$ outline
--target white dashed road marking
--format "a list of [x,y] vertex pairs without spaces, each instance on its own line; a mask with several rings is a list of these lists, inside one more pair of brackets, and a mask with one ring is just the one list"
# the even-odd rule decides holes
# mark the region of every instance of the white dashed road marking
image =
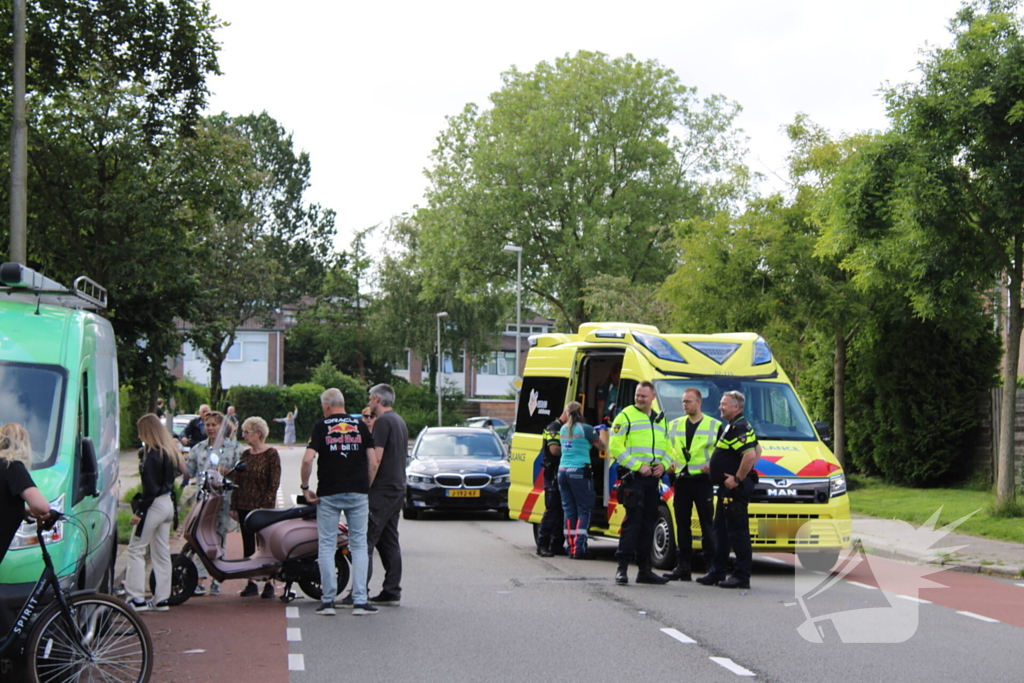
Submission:
[[304,658],[303,654],[288,654],[288,665],[289,671],[305,671]]
[[662,628],[660,631],[682,643],[687,644],[691,644],[696,643],[696,641],[677,630],[673,628]]
[[287,636],[287,641],[292,642],[302,642],[301,632],[301,628],[286,628]]
[[727,669],[738,676],[755,677],[755,673],[737,664],[728,658],[720,657],[710,657],[711,661],[712,661]]
[[871,590],[878,590],[877,587],[862,583],[854,581],[848,581],[847,584]]
[[907,600],[915,602],[921,604],[933,604],[932,602],[927,600],[915,597],[903,595],[897,595],[896,597]]
[[299,608],[295,606],[287,606],[286,609],[286,619],[299,619]]
[[999,620],[988,617],[967,611],[957,611],[957,613],[966,616],[986,622],[991,623],[1000,623]]
[[1016,583],[1015,585],[1019,587],[1024,587],[1024,583]]

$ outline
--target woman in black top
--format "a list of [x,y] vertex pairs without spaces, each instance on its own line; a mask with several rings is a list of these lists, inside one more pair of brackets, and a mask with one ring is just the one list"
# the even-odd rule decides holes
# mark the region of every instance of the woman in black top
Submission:
[[[167,611],[171,585],[171,562],[169,539],[173,514],[171,495],[174,479],[182,469],[178,449],[170,434],[155,415],[151,413],[143,416],[137,422],[139,437],[147,451],[141,470],[142,492],[131,520],[135,530],[132,534],[127,551],[126,590],[130,605],[138,611]],[[145,552],[148,546],[151,554],[156,583],[152,602],[145,601]]]
[[46,498],[35,485],[29,471],[31,464],[31,448],[28,434],[24,427],[18,423],[9,423],[0,427],[0,562],[2,562],[12,541],[25,517],[27,502],[29,515],[38,519],[49,513],[49,504]]

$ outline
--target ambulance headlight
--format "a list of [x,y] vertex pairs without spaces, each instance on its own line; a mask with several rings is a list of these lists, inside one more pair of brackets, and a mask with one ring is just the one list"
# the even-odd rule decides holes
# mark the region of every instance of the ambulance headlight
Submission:
[[840,475],[830,479],[830,496],[835,497],[847,493],[847,486],[844,474]]
[[[36,533],[37,526],[35,522],[23,522],[18,529],[8,550],[18,550],[38,547],[38,539]],[[47,545],[62,541],[64,537],[63,530],[63,520],[55,523],[52,529],[43,532],[43,536]],[[50,508],[63,512],[65,498],[64,493],[55,500],[50,502]]]

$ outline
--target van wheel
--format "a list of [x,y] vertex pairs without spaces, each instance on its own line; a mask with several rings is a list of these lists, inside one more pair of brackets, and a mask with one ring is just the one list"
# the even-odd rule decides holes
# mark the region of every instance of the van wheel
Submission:
[[[167,602],[171,606],[176,606],[182,604],[192,597],[198,582],[198,572],[194,563],[187,555],[175,553],[171,557],[172,562],[171,571],[171,591]],[[150,572],[150,590],[155,592],[156,586],[155,572]]]
[[839,549],[825,549],[827,550],[805,551],[798,551],[797,555],[803,567],[808,570],[813,571],[830,572],[836,564],[839,557]]
[[118,549],[116,535],[112,541],[111,555],[100,586],[99,592],[110,595],[114,595],[115,574],[116,570],[117,548]]
[[651,560],[653,567],[660,569],[670,569],[675,566],[676,556],[674,530],[671,515],[666,506],[659,506],[657,522],[655,526],[651,551]]

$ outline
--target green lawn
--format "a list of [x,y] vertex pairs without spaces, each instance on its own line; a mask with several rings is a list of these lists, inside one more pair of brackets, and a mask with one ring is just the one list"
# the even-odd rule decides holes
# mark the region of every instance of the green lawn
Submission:
[[961,489],[917,489],[901,487],[868,477],[853,475],[849,478],[855,487],[849,494],[852,512],[887,519],[899,519],[918,525],[927,521],[936,510],[942,507],[937,526],[947,524],[975,511],[981,509],[957,528],[955,532],[996,539],[1024,543],[1024,518],[1002,517],[992,517],[991,510],[995,496],[992,492]]

